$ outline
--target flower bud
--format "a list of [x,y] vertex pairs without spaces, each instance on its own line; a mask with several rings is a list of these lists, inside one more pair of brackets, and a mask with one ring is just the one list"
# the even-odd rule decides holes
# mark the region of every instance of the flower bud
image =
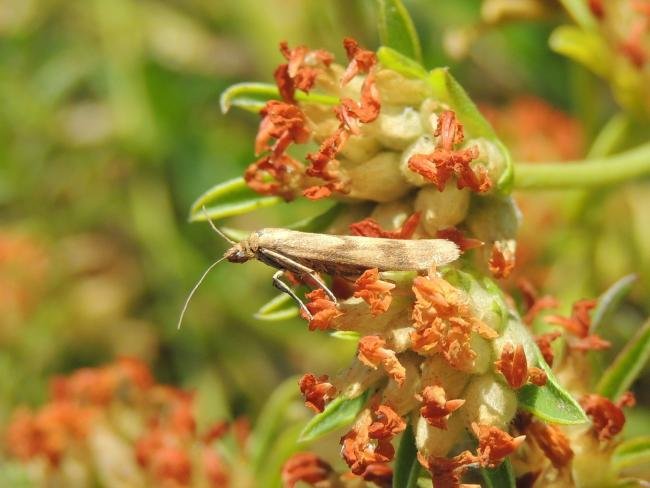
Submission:
[[417,186],[424,186],[431,183],[419,174],[411,170],[408,166],[409,161],[411,157],[417,154],[429,154],[435,150],[435,141],[433,136],[427,134],[423,134],[402,153],[400,160],[400,168],[403,175],[410,184]]
[[399,154],[392,152],[381,152],[369,160],[353,166],[348,161],[342,161],[341,165],[351,182],[349,197],[362,200],[369,200],[377,202],[389,202],[400,198],[409,192],[410,186],[401,173],[399,167]]
[[376,74],[376,85],[380,93],[380,98],[383,103],[390,105],[403,105],[418,106],[422,100],[428,96],[430,90],[424,80],[408,78],[393,70],[387,69],[380,69]]
[[372,134],[380,141],[380,143],[388,148],[396,150],[403,150],[418,138],[422,133],[422,128],[419,113],[411,107],[383,105],[380,113],[378,117],[368,128],[372,130]]
[[517,398],[514,391],[497,381],[493,374],[485,374],[473,378],[463,393],[466,402],[460,410],[465,420],[465,425],[469,428],[472,422],[498,427],[503,429],[515,415],[517,407]]
[[438,230],[454,226],[463,221],[469,208],[470,198],[469,190],[465,189],[461,190],[457,189],[455,185],[449,185],[441,192],[433,186],[428,186],[421,189],[417,195],[414,204],[414,209],[421,213],[421,224],[425,231],[431,236],[435,236]]

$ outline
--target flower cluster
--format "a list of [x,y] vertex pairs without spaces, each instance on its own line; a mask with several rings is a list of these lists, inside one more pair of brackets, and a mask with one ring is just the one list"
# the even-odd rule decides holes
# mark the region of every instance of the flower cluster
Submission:
[[90,486],[92,480],[99,480],[104,487],[125,484],[132,486],[207,486],[222,488],[233,486],[230,465],[215,447],[215,443],[232,430],[241,453],[245,453],[248,434],[247,423],[241,420],[232,423],[218,422],[202,433],[197,432],[193,393],[156,383],[146,365],[135,359],[123,358],[108,366],[80,369],[69,376],[52,379],[50,402],[36,410],[22,409],[15,411],[4,436],[8,456],[21,462],[35,483],[56,486]]

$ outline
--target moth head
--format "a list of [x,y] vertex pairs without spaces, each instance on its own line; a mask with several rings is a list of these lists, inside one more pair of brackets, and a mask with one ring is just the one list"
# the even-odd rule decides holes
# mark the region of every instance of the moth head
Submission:
[[238,263],[243,263],[256,257],[254,252],[250,248],[244,240],[243,242],[237,243],[225,252],[224,256],[229,262]]

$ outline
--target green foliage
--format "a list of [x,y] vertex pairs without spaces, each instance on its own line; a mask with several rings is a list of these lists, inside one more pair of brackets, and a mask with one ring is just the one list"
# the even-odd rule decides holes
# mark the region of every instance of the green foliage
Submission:
[[413,488],[417,486],[418,477],[422,467],[416,457],[417,452],[413,427],[409,424],[403,433],[401,439],[396,455],[393,473],[393,488]]
[[379,22],[378,26],[380,38],[382,45],[389,47],[402,54],[421,62],[422,56],[420,42],[412,20],[407,10],[404,6],[401,0],[376,0]]
[[514,471],[511,463],[508,458],[496,468],[491,469],[483,468],[481,469],[481,473],[486,484],[486,488],[515,488],[516,486]]
[[324,411],[314,416],[301,431],[298,442],[305,444],[310,443],[318,439],[335,430],[348,425],[355,419],[357,415],[364,407],[370,395],[370,391],[367,391],[359,396],[351,399],[340,396],[331,401],[325,408]]
[[644,324],[633,338],[627,343],[625,347],[618,355],[612,364],[606,369],[596,387],[596,390],[599,394],[615,400],[622,394],[629,389],[633,382],[635,381],[650,357],[650,320]]

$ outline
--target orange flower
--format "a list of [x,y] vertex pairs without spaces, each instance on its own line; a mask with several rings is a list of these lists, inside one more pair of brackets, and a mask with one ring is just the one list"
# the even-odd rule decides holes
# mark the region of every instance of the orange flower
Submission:
[[288,63],[279,65],[274,74],[275,80],[283,100],[291,103],[295,103],[295,91],[299,89],[307,93],[313,88],[316,78],[323,67],[328,67],[334,59],[331,53],[323,50],[310,51],[306,46],[299,46],[293,49],[289,49],[287,42],[280,42],[280,51]]
[[387,405],[379,405],[373,410],[375,420],[369,427],[368,432],[371,439],[391,439],[405,430],[406,424],[402,418],[390,407]]
[[391,488],[393,480],[393,471],[390,466],[381,463],[369,464],[361,476],[364,480],[372,483],[381,488]]
[[396,353],[392,350],[384,347],[387,343],[378,336],[365,336],[360,339],[358,347],[358,359],[370,368],[377,369],[379,365],[382,365],[388,375],[400,385],[402,385],[405,379],[406,371],[397,358]]
[[526,428],[526,432],[531,439],[537,444],[551,462],[555,468],[560,469],[568,465],[572,460],[574,453],[570,446],[570,442],[568,438],[559,427],[532,420]]
[[282,468],[282,480],[284,488],[292,488],[300,481],[310,484],[314,484],[328,479],[333,473],[332,467],[324,460],[312,453],[308,452],[300,452],[291,456],[284,464]]
[[377,64],[377,59],[374,52],[361,48],[358,42],[354,38],[348,37],[343,40],[343,44],[348,58],[350,62],[341,80],[342,85],[346,84],[359,73],[367,73]]
[[478,148],[474,146],[464,149],[454,150],[454,146],[459,144],[464,140],[463,127],[453,111],[444,111],[439,117],[434,136],[439,137],[435,150],[428,155],[418,154],[411,157],[408,163],[409,168],[434,184],[442,192],[451,177],[455,175],[457,179],[457,187],[461,189],[466,187],[476,192],[486,192],[491,188],[492,183],[487,174],[486,168],[481,167],[475,170],[470,167],[470,162],[479,156]]
[[464,474],[471,465],[477,463],[477,457],[468,451],[464,451],[452,458],[440,457],[433,457],[425,461],[418,457],[419,461],[430,471],[433,481],[433,485],[437,488],[458,488],[474,486],[477,485],[467,485],[461,484],[461,479]]
[[329,376],[325,375],[318,377],[309,373],[302,376],[299,382],[299,387],[302,394],[305,399],[305,405],[318,413],[323,411],[326,403],[332,398],[336,391],[335,387],[330,383],[328,382]]
[[390,231],[384,230],[376,220],[371,218],[367,218],[358,222],[350,224],[349,227],[352,235],[359,236],[384,238],[403,239],[408,239],[412,238],[413,234],[419,225],[421,213],[417,211],[406,219],[400,228]]
[[537,291],[531,282],[525,279],[520,279],[517,284],[517,286],[521,292],[525,307],[526,312],[523,318],[524,323],[529,325],[533,322],[535,318],[542,310],[555,308],[559,306],[559,302],[553,297],[547,294],[539,299]]
[[212,448],[204,448],[202,454],[202,461],[204,473],[212,488],[224,488],[230,486],[230,474],[228,466],[224,462],[222,458],[217,451]]
[[622,430],[626,420],[622,408],[629,406],[633,406],[635,402],[633,395],[628,392],[622,396],[619,401],[615,403],[605,397],[594,394],[589,394],[582,398],[581,403],[585,411],[592,418],[592,428],[596,434],[599,440],[604,441],[610,440]]
[[335,303],[331,301],[323,289],[319,288],[307,294],[306,297],[310,300],[306,305],[307,308],[312,315],[312,317],[309,321],[309,330],[325,330],[329,328],[330,324],[333,319],[342,315],[342,312],[338,310]]
[[378,268],[366,270],[355,282],[355,288],[354,297],[360,297],[369,305],[372,315],[376,316],[387,311],[392,300],[390,290],[395,289],[395,284],[380,280]]
[[393,457],[395,452],[389,438],[371,439],[369,429],[373,422],[370,411],[366,409],[360,415],[351,430],[341,438],[342,450],[342,456],[354,474],[362,476],[369,466],[377,463],[384,464],[390,461]]
[[450,227],[444,229],[438,230],[436,234],[437,238],[450,240],[458,246],[461,252],[480,247],[484,245],[484,243],[477,239],[469,238],[465,237],[462,231],[454,227]]
[[428,277],[416,277],[413,283],[413,289],[416,299],[412,315],[415,330],[411,335],[414,351],[422,353],[440,353],[454,369],[468,370],[472,367],[476,354],[470,347],[471,334],[475,332],[487,339],[494,339],[498,334],[474,315],[470,308],[469,301],[462,292],[454,287],[443,279],[436,276],[435,272],[431,272]]
[[257,193],[264,195],[277,195],[288,201],[292,200],[295,196],[295,188],[299,186],[301,181],[304,169],[302,164],[293,158],[285,154],[278,156],[267,155],[248,166],[244,173],[244,178],[248,186]]
[[588,0],[588,4],[591,11],[598,19],[603,19],[605,14],[603,0]]
[[543,334],[535,338],[536,343],[539,348],[542,355],[549,366],[552,366],[554,361],[554,353],[552,349],[551,343],[556,339],[561,336],[561,332],[552,332],[550,333]]
[[528,368],[527,361],[523,345],[519,344],[515,348],[512,343],[506,343],[502,348],[500,359],[495,362],[495,366],[498,371],[502,373],[511,388],[518,389],[525,385],[527,381],[539,386],[545,385],[547,381],[547,374],[542,370],[535,367]]
[[[303,144],[309,140],[310,133],[305,116],[299,107],[285,102],[275,100],[267,101],[265,106],[260,113],[262,117],[255,142],[255,154],[258,155],[267,150],[271,150],[276,157],[283,154],[291,143]],[[269,146],[269,142],[272,138],[276,140],[273,146]]]
[[420,410],[420,415],[427,420],[429,424],[440,429],[447,430],[447,420],[451,414],[465,403],[464,399],[447,400],[445,391],[441,386],[435,385],[425,387],[420,398],[423,404]]
[[499,279],[506,278],[510,275],[514,268],[515,264],[515,255],[502,241],[498,241],[493,244],[491,256],[488,263],[490,270],[494,277]]
[[589,313],[596,305],[596,300],[581,300],[574,303],[572,310],[572,314],[569,318],[556,315],[546,316],[545,322],[562,326],[570,333],[579,338],[568,342],[569,346],[578,350],[601,350],[610,347],[610,343],[604,340],[595,334],[590,334],[591,320]]
[[493,426],[474,423],[472,425],[472,429],[479,442],[477,453],[479,462],[483,467],[494,468],[501,464],[504,459],[515,451],[525,440],[525,435],[519,436],[514,438],[507,433]]

